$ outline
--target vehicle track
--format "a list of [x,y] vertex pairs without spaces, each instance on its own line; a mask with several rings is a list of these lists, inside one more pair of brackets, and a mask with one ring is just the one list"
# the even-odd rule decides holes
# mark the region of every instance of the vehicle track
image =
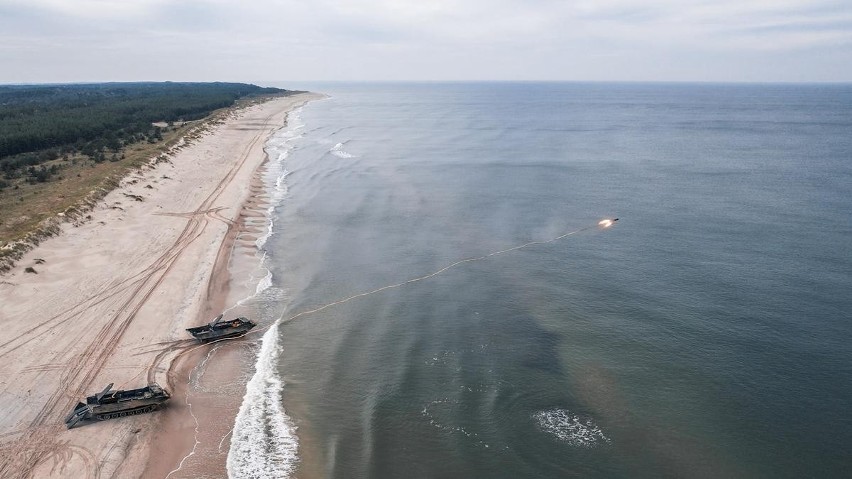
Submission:
[[[250,153],[265,136],[261,128],[243,150],[238,160],[219,181],[210,193],[193,212],[173,215],[187,217],[187,221],[174,243],[144,269],[126,279],[113,281],[102,291],[84,299],[75,305],[26,330],[21,334],[0,344],[0,359],[4,359],[27,344],[57,330],[60,326],[83,316],[87,310],[111,301],[119,305],[95,335],[88,329],[75,337],[79,340],[90,338],[85,348],[69,360],[70,367],[62,373],[59,384],[25,430],[13,432],[18,438],[0,444],[0,477],[29,477],[35,467],[51,459],[55,460],[54,471],[76,454],[82,457],[93,477],[100,476],[100,467],[95,455],[81,446],[70,446],[57,440],[59,433],[65,429],[60,420],[76,401],[90,392],[93,382],[117,347],[121,339],[141,309],[160,285],[186,249],[205,232],[210,220],[222,221],[231,229],[237,222],[218,213],[225,207],[212,207],[249,159]],[[154,381],[161,362],[172,350],[191,349],[191,345],[169,345],[156,356],[146,371],[148,381]],[[269,127],[273,114],[263,119],[263,126]],[[50,368],[38,372],[45,375]]]

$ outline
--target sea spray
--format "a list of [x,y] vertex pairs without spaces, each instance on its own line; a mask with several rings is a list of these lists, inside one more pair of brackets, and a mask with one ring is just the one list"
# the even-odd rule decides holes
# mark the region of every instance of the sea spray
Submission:
[[227,470],[230,477],[273,478],[289,477],[294,470],[298,459],[297,452],[298,444],[295,432],[296,428],[283,409],[281,394],[284,384],[278,375],[276,367],[280,351],[277,321],[263,336],[255,372],[246,388],[246,393],[236,419],[227,462]]

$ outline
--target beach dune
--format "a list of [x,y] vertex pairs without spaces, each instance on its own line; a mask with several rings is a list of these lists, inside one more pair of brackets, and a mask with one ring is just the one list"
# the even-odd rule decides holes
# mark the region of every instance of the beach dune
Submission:
[[[0,455],[0,477],[161,477],[177,469],[171,477],[180,477],[179,464],[195,445],[196,422],[180,392],[186,374],[175,369],[179,363],[191,368],[198,346],[183,329],[208,321],[224,304],[219,294],[227,283],[228,241],[241,226],[240,207],[250,198],[252,177],[265,158],[264,143],[271,133],[285,124],[288,112],[318,96],[298,93],[240,109],[196,139],[175,150],[168,160],[133,174],[98,204],[87,223],[63,226],[63,234],[45,241],[20,260],[17,267],[0,279]],[[174,393],[165,411],[88,424],[67,431],[63,420],[77,402],[113,383],[116,390],[141,387],[155,381]],[[225,475],[223,464],[217,475]]]

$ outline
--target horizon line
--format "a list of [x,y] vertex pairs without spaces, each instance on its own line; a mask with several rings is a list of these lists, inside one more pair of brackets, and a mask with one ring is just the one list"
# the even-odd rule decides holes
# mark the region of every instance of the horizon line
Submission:
[[569,83],[580,84],[695,84],[718,85],[852,85],[852,80],[815,80],[801,81],[779,80],[623,80],[509,80],[505,79],[449,80],[416,80],[412,79],[396,80],[270,80],[240,81],[236,80],[93,80],[71,81],[19,82],[6,82],[0,81],[0,87],[7,86],[35,86],[68,85],[124,84],[139,83],[195,83],[200,84],[223,83],[236,83],[253,84],[259,86],[264,84],[303,83],[352,84],[463,84],[490,83],[543,84]]

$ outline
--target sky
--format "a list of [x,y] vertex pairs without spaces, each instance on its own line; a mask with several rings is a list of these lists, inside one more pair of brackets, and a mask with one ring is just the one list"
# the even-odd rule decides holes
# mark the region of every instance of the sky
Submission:
[[40,83],[126,81],[241,81],[255,83],[321,81],[638,81],[773,82],[852,82],[852,0],[289,0],[0,0],[0,83]]

